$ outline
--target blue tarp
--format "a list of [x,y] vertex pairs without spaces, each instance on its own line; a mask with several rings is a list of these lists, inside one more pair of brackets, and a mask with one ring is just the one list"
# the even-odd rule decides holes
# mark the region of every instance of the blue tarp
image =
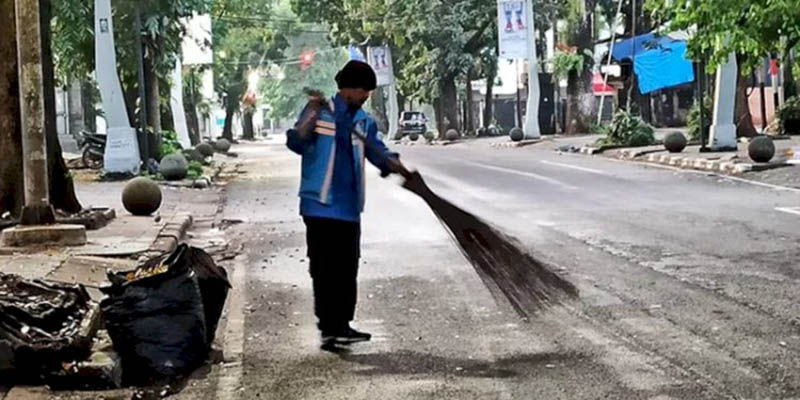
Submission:
[[658,90],[677,86],[694,81],[694,70],[691,62],[685,58],[687,47],[686,42],[676,41],[671,43],[665,44],[658,48],[644,52],[635,58],[634,69],[637,76],[641,93],[646,94]]
[[651,33],[616,42],[611,56],[618,61],[634,58],[634,70],[637,76],[641,94],[646,94],[659,90],[686,84],[694,81],[694,71],[691,61],[686,58],[687,45],[685,41],[675,39],[668,36],[657,36]]
[[621,40],[614,43],[614,47],[612,55],[613,58],[619,61],[632,58],[632,50],[635,44],[636,51],[635,55],[637,56],[648,50],[646,47],[652,45],[655,37],[654,33],[647,33],[649,34],[640,35],[630,39]]

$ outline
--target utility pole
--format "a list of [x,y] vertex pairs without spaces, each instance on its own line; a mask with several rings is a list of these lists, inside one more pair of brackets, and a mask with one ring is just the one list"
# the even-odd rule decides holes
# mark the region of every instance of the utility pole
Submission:
[[[713,151],[733,151],[737,149],[735,117],[735,104],[738,67],[735,54],[731,53],[728,57],[728,60],[717,68],[714,103],[714,109],[712,123],[710,130],[709,143]],[[720,46],[723,40],[730,40],[727,38],[720,38]]]
[[522,121],[521,103],[520,86],[520,77],[519,60],[515,60],[516,74],[515,72],[516,78],[516,108],[515,106],[516,114],[516,127],[521,128],[523,124]]
[[528,62],[529,66],[528,77],[528,94],[527,101],[525,125],[523,130],[525,139],[536,139],[541,137],[541,132],[539,124],[540,89],[535,29],[533,11],[533,0],[527,0],[525,3],[527,19],[528,39]]
[[55,222],[54,212],[49,200],[48,169],[45,132],[44,105],[40,11],[38,0],[16,0],[16,25],[19,73],[20,108],[21,120],[24,181],[24,203],[21,225],[47,225]]
[[134,22],[135,42],[135,52],[137,60],[137,77],[139,89],[140,107],[139,126],[142,132],[143,144],[143,159],[146,171],[150,171],[149,152],[149,133],[147,127],[147,119],[146,92],[144,72],[143,56],[141,34],[141,20],[139,6],[138,4],[134,6],[135,10]]

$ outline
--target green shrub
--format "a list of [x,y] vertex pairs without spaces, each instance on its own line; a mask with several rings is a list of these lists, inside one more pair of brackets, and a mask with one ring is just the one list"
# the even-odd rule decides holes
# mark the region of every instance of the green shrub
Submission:
[[[700,108],[699,103],[695,101],[690,110],[687,117],[687,123],[689,130],[689,139],[692,141],[698,141],[701,139],[700,134]],[[706,97],[703,104],[705,109],[704,116],[704,127],[707,132],[712,123],[713,101],[710,97]]]
[[187,178],[193,180],[198,178],[203,175],[203,168],[202,164],[196,161],[189,161],[188,167]]
[[163,157],[174,153],[181,152],[183,149],[179,142],[177,137],[177,133],[173,131],[163,131],[161,137],[161,156]]
[[[791,133],[795,134],[800,132],[787,132],[786,122],[792,120],[796,121],[800,120],[800,96],[795,96],[785,101],[783,105],[779,108],[777,117],[779,118],[780,130],[783,134]],[[790,129],[794,129],[792,126]]]
[[598,140],[598,144],[602,146],[624,146],[637,147],[651,145],[655,143],[654,129],[639,117],[625,110],[620,110],[615,114],[611,124],[603,125],[595,125],[594,132],[601,134],[605,137]]

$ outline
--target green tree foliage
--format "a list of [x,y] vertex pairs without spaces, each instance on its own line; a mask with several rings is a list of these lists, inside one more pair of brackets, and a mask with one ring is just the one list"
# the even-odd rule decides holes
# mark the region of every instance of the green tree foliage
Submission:
[[[281,64],[276,64],[269,68],[267,77],[262,81],[261,90],[264,98],[270,107],[270,118],[291,120],[297,117],[307,100],[303,93],[303,88],[313,88],[319,90],[329,96],[336,92],[337,88],[333,78],[338,70],[348,61],[348,53],[343,48],[321,48],[315,54],[314,63],[305,70],[295,58]],[[326,42],[317,34],[304,34],[290,40],[291,44],[285,53],[289,55],[296,55],[305,50],[318,46],[321,41]]]
[[[148,75],[156,75],[147,81],[156,86],[149,94],[151,104],[165,104],[159,98],[159,86],[168,87],[175,60],[179,56],[184,32],[183,19],[198,14],[204,14],[210,12],[212,0],[179,0],[165,1],[155,0],[121,1],[112,1],[118,69],[128,111],[132,123],[136,122],[136,105],[140,102],[138,96],[138,82],[135,40],[137,34],[141,36],[145,61]],[[94,2],[82,0],[53,0],[53,48],[58,77],[64,82],[74,79],[83,80],[94,70],[95,60],[94,35]],[[135,32],[134,16],[138,6],[142,26],[140,32]],[[149,110],[152,116],[160,116],[160,110]]]
[[213,67],[215,79],[215,88],[225,106],[226,118],[222,136],[232,140],[232,121],[235,114],[241,110],[241,100],[248,87],[248,78],[251,72],[258,71],[269,61],[281,58],[283,49],[289,45],[286,37],[292,35],[297,28],[294,21],[273,12],[275,4],[274,0],[226,0],[214,2],[212,17],[212,33],[215,50],[215,57]]
[[[666,0],[646,0],[646,6],[660,22],[667,25],[669,30],[680,30],[691,29],[692,35],[689,41],[689,56],[698,60],[703,53],[710,54],[709,71],[725,61],[730,53],[741,55],[744,67],[750,68],[758,64],[765,55],[794,48],[800,40],[800,5],[797,1],[711,0],[694,0],[685,2]],[[782,46],[781,37],[785,38]]]

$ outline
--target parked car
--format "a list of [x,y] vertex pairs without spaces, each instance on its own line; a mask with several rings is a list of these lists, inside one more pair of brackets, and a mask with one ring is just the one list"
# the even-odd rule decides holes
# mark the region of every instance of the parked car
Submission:
[[414,134],[423,135],[427,132],[427,126],[428,120],[424,113],[417,111],[405,111],[401,113],[399,125],[399,130],[396,135],[396,139],[400,139],[405,136]]

